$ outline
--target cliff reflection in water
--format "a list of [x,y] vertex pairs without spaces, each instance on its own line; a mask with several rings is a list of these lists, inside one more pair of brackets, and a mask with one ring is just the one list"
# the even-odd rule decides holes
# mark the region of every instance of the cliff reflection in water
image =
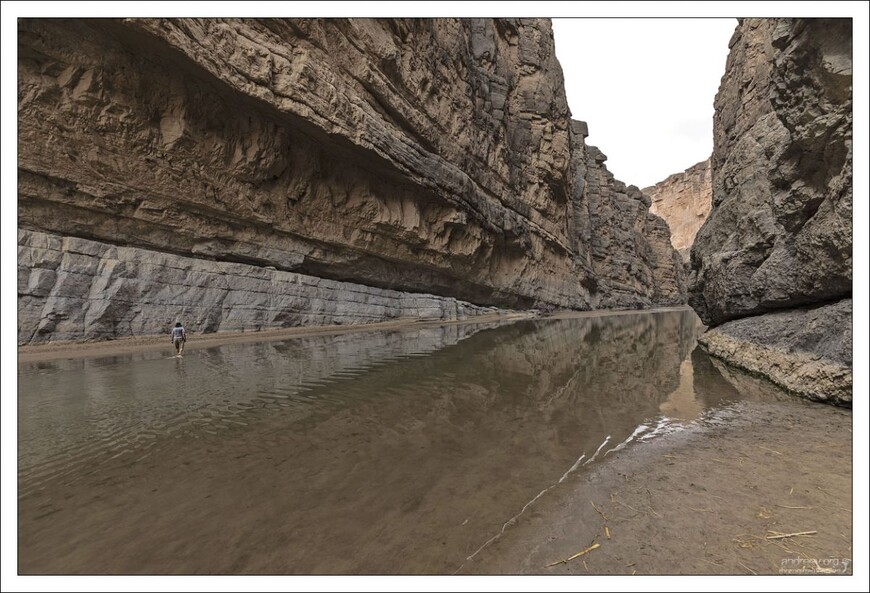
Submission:
[[79,461],[87,464],[119,457],[134,457],[159,444],[158,437],[177,434],[200,435],[223,431],[238,421],[237,415],[255,408],[285,409],[283,418],[292,420],[332,401],[309,393],[320,385],[357,376],[377,365],[409,357],[422,356],[456,343],[490,325],[468,324],[416,329],[304,337],[291,340],[227,345],[201,350],[189,350],[183,359],[167,358],[173,352],[170,344],[164,352],[97,358],[19,364],[19,473],[34,478],[53,472],[70,473]]
[[[526,321],[485,329],[472,325],[311,338],[192,351],[181,361],[138,357],[20,366],[20,566],[23,572],[441,573],[454,571],[537,497],[611,452],[674,427],[671,417],[687,419],[738,394],[697,350],[690,358],[699,324],[693,312],[685,311]],[[697,363],[706,364],[703,375],[691,371]]]

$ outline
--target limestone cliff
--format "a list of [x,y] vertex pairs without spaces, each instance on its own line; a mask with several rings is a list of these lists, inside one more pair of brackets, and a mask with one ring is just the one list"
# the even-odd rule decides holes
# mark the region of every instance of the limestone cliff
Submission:
[[[582,240],[588,241],[593,272],[592,287],[600,296],[599,306],[607,308],[642,308],[654,303],[682,303],[686,299],[684,269],[679,256],[670,244],[670,234],[666,222],[650,212],[650,199],[634,186],[627,186],[613,177],[603,164],[607,157],[595,147],[583,147],[584,162],[578,166],[577,178],[581,180],[585,198],[575,201],[575,220],[584,221],[580,231]],[[582,131],[584,126],[574,126]]]
[[[639,192],[612,179],[570,115],[548,20],[531,19],[288,20],[266,19],[109,19],[19,20],[19,228],[55,236],[62,246],[69,237],[122,247],[172,255],[209,262],[241,264],[344,283],[358,291],[373,288],[459,299],[481,306],[559,308],[635,307],[685,302],[685,287],[664,228]],[[78,301],[64,301],[36,262],[19,266],[19,286],[37,283],[48,297],[25,319],[68,318],[78,313],[63,306],[109,308],[98,286],[114,282],[112,276],[79,281]],[[196,293],[180,291],[159,317],[144,317],[135,325],[143,332],[160,331],[185,307],[199,307],[202,330],[226,326],[214,318],[231,314],[219,301],[193,301]],[[81,339],[130,335],[125,324],[96,327],[83,324]],[[289,309],[264,314],[269,324],[303,323],[312,311]],[[52,339],[29,320],[19,335]],[[134,303],[146,294],[129,281],[124,302]],[[138,258],[136,250],[111,253]]]
[[[748,19],[741,21],[733,37],[725,74],[715,101],[713,171],[713,208],[707,221],[698,232],[691,254],[690,303],[706,323],[719,326],[705,341],[720,341],[719,352],[735,351],[735,343],[761,342],[783,355],[743,356],[739,363],[811,398],[847,403],[851,401],[851,344],[842,337],[851,331],[852,253],[852,126],[851,19]],[[835,387],[825,380],[807,383],[804,364],[784,364],[781,358],[830,364],[839,371],[826,370],[823,376],[834,377]],[[791,309],[792,315],[774,314],[752,320],[751,325],[767,328],[761,335],[733,319]],[[799,391],[793,388],[799,382],[806,383]],[[830,343],[839,344],[835,349],[822,346]],[[810,323],[805,332],[795,330]]]
[[480,307],[448,297],[381,289],[240,263],[205,260],[146,249],[118,246],[77,238],[19,230],[18,340],[20,344],[81,339],[85,337],[138,336],[156,332],[155,320],[180,318],[197,332],[256,331],[267,328],[310,325],[356,324],[408,317],[416,319],[453,320],[494,312],[494,308]]
[[684,262],[688,264],[690,251],[698,231],[709,215],[712,203],[711,163],[709,159],[696,164],[681,173],[673,174],[655,185],[642,190],[652,201],[650,211],[667,222],[671,236],[671,243],[681,256]]

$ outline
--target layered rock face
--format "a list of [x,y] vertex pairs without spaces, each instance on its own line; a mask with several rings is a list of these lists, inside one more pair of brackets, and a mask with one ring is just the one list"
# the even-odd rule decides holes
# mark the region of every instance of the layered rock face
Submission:
[[[851,329],[852,255],[852,176],[851,19],[747,19],[741,22],[731,41],[731,51],[715,105],[713,169],[713,209],[706,223],[699,231],[691,252],[690,303],[707,324],[716,325],[744,317],[795,308],[794,315],[766,315],[749,323],[765,328],[763,334],[747,333],[747,326],[726,324],[714,330],[723,340],[760,341],[781,352],[786,359],[829,363],[840,370],[823,373],[836,379],[837,387],[817,385],[801,392],[810,398],[851,402],[851,357],[849,340],[843,338]],[[769,354],[743,357],[740,364],[800,393],[791,377],[803,373]],[[823,328],[824,336],[803,340],[799,319],[813,319],[813,328]],[[717,348],[733,361],[738,350],[731,345]],[[839,354],[824,346],[827,342],[842,344]]]
[[713,209],[707,222],[698,233],[691,255],[692,279],[690,302],[706,323],[718,324],[731,319],[773,310],[833,300],[851,295],[852,270],[851,23],[848,19],[746,19],[735,32],[723,82],[715,102],[713,172]]
[[256,331],[266,328],[317,325],[369,323],[405,317],[424,320],[457,320],[497,311],[490,307],[481,307],[447,297],[382,289],[238,263],[209,261],[151,250],[117,246],[73,237],[60,237],[39,232],[19,231],[19,329],[18,340],[20,344],[102,337],[137,336],[155,332],[155,319],[169,325],[176,318],[197,332]]
[[674,174],[653,186],[645,188],[641,191],[650,197],[652,202],[650,211],[667,222],[671,237],[671,243],[681,256],[685,264],[689,262],[690,250],[698,231],[709,215],[712,205],[712,172],[710,158],[704,161],[696,164],[682,172]]
[[[673,304],[685,302],[685,274],[679,256],[671,246],[667,224],[649,211],[650,199],[634,186],[627,186],[613,177],[603,164],[607,157],[596,147],[584,145],[576,166],[577,192],[584,196],[575,200],[575,218],[578,222],[579,242],[589,245],[589,253],[593,272],[586,281],[591,290],[600,297],[599,306],[606,308],[642,308],[654,303]],[[579,136],[585,133],[585,125],[581,122],[574,122],[573,131]]]
[[[19,21],[19,227],[26,230],[93,241],[214,262],[238,263],[370,287],[455,298],[484,306],[558,308],[634,307],[684,302],[685,287],[659,220],[649,214],[640,194],[612,179],[584,141],[583,123],[571,122],[548,20],[194,20],[24,20]],[[142,331],[161,331],[171,319],[143,320]],[[81,338],[106,337],[102,330],[83,327]],[[29,325],[22,335],[46,335]],[[70,314],[48,308],[41,315]]]

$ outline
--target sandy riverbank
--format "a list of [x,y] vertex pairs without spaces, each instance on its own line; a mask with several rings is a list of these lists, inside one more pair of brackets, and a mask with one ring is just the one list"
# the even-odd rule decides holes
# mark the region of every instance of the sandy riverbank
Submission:
[[[394,330],[410,327],[427,327],[473,323],[486,323],[535,317],[532,313],[511,312],[489,314],[450,321],[407,318],[370,324],[292,327],[255,331],[223,332],[204,334],[189,334],[184,350],[207,348],[226,344],[278,340],[318,335],[345,334],[357,332]],[[80,358],[117,355],[159,350],[173,350],[167,332],[165,336],[161,335],[130,337],[94,342],[61,342],[22,346],[18,347],[18,361],[25,362],[69,358]]]
[[[620,452],[552,495],[547,494],[505,525],[504,532],[465,562],[458,572],[468,574],[732,575],[851,574],[853,536],[852,497],[852,412],[824,404],[783,400],[737,405],[696,426]],[[745,388],[770,390],[762,379],[733,375]]]
[[[447,325],[507,321],[542,317],[538,312],[504,311],[452,321],[410,318],[367,324],[341,326],[337,325],[284,328],[255,331],[224,332],[204,334],[189,334],[185,349],[190,350],[218,346],[223,344],[279,340],[318,335],[344,334],[358,332],[395,330],[411,327],[431,327]],[[79,342],[56,342],[18,347],[18,362],[30,362],[61,359],[108,356],[173,349],[167,335],[127,337],[110,340]],[[674,307],[632,311],[601,310],[597,311],[565,311],[543,316],[549,318],[592,317],[610,315],[641,314],[656,312],[687,309],[685,307]]]

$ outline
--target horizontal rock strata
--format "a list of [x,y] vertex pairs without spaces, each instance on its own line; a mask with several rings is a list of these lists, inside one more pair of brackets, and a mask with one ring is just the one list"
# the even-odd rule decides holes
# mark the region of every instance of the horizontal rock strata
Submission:
[[19,231],[18,270],[19,315],[19,344],[69,340],[92,340],[165,333],[179,319],[190,332],[251,331],[273,327],[369,323],[402,318],[455,320],[496,311],[492,308],[480,307],[452,298],[382,289],[238,263],[214,262],[139,248],[118,246],[72,237],[60,237],[37,232]]
[[[668,231],[649,215],[644,201],[610,177],[593,147],[585,145],[585,123],[571,121],[549,21],[537,19],[327,19],[20,19],[19,24],[19,226],[23,229],[169,253],[216,262],[235,262],[380,288],[452,297],[487,306],[585,309],[685,302],[685,284],[661,238]],[[593,195],[599,184],[614,191]]]

